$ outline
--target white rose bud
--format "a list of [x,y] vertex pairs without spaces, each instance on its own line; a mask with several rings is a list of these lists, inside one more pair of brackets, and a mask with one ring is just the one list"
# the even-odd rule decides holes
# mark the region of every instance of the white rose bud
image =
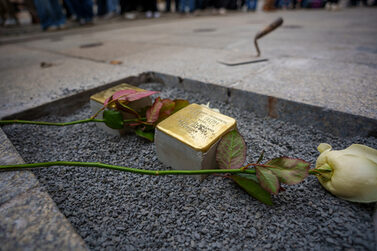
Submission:
[[343,199],[355,202],[359,202],[368,203],[377,201],[377,150],[364,145],[354,144],[344,150],[334,151],[330,150],[333,148],[328,144],[322,142],[317,148],[321,154],[320,155],[317,160],[315,169],[320,173],[316,174],[316,175],[323,187],[324,187],[333,194]]

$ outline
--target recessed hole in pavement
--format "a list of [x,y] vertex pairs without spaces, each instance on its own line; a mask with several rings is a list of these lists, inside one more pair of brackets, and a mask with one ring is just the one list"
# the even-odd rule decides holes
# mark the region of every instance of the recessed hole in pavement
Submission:
[[[274,197],[274,207],[265,206],[249,196],[227,179],[211,176],[201,182],[188,177],[178,176],[153,177],[93,168],[75,167],[53,167],[33,170],[42,185],[49,193],[60,209],[92,250],[112,249],[225,249],[299,249],[340,250],[350,248],[364,250],[374,248],[373,205],[352,203],[335,198],[323,189],[315,177],[310,177],[300,184],[286,187],[286,191]],[[63,128],[23,125],[4,126],[3,129],[27,163],[58,160],[103,162],[131,167],[158,170],[169,169],[159,162],[155,154],[155,145],[133,135],[120,137],[106,135],[93,124],[83,124]],[[377,139],[370,137],[337,137],[310,127],[302,127],[296,124],[266,117],[258,117],[255,113],[242,110],[220,99],[215,95],[209,95],[201,87],[191,91],[185,90],[178,85],[171,87],[161,83],[147,82],[139,85],[145,89],[159,91],[162,98],[182,98],[194,103],[210,103],[211,107],[219,108],[221,112],[237,119],[237,125],[247,144],[248,162],[256,161],[261,151],[265,150],[265,159],[286,155],[304,159],[312,163],[312,168],[318,154],[316,148],[319,143],[328,142],[338,150],[356,142],[377,148]],[[72,111],[67,117],[53,114],[37,119],[51,121],[70,121],[90,117],[89,103]]]
[[377,54],[377,47],[372,47],[360,46],[356,48],[358,51],[370,53]]
[[283,25],[282,28],[289,29],[299,29],[303,27],[300,25]]
[[196,33],[205,33],[217,31],[216,30],[215,28],[200,28],[198,29],[194,29],[193,32]]
[[49,40],[52,42],[58,42],[63,41],[63,37],[53,37]]
[[104,44],[101,42],[94,42],[96,43],[92,43],[84,44],[80,45],[80,48],[89,48],[101,46]]

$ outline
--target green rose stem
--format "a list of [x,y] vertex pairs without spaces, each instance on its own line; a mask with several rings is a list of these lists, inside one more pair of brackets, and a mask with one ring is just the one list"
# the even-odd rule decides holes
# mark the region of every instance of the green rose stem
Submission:
[[[72,166],[95,167],[116,170],[147,175],[186,175],[209,174],[218,174],[222,173],[231,174],[236,174],[243,173],[250,174],[254,174],[257,172],[255,170],[245,169],[244,167],[237,169],[213,169],[191,170],[162,170],[160,171],[132,168],[121,166],[106,164],[98,162],[83,162],[61,161],[55,161],[53,162],[46,162],[26,164],[0,165],[0,171],[13,171],[32,168],[48,167],[55,166]],[[309,170],[309,174],[316,175],[319,173],[315,170]],[[265,166],[260,164],[250,164],[256,166]]]
[[186,175],[209,174],[222,173],[235,174],[242,173],[251,174],[255,174],[255,170],[243,169],[219,169],[197,170],[160,170],[160,171],[140,169],[136,168],[132,168],[121,166],[107,164],[96,162],[83,162],[61,161],[56,161],[52,162],[46,162],[26,164],[2,165],[0,165],[0,171],[12,171],[25,169],[32,168],[46,167],[55,166],[72,166],[95,167],[116,170],[147,175]]
[[[75,121],[58,123],[54,122],[33,121],[23,120],[0,120],[0,125],[15,124],[31,124],[40,125],[59,126],[66,126],[71,125],[84,123],[97,122],[97,123],[101,122],[105,122],[105,120],[104,119],[100,119],[88,118],[89,119],[79,120]],[[122,121],[126,123],[129,122],[144,122],[141,120],[145,120],[147,118],[142,118],[138,119],[130,119],[124,120]]]

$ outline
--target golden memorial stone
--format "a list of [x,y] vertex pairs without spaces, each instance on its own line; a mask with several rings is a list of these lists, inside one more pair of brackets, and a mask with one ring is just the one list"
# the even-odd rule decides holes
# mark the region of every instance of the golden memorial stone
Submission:
[[[125,90],[129,89],[139,91],[144,91],[146,90],[124,83],[115,86],[95,94],[90,97],[90,104],[93,115],[94,114],[103,107],[105,100],[116,92],[121,90]],[[152,104],[150,97],[146,97],[139,100],[134,101],[129,104],[129,107],[139,112],[143,108]],[[121,135],[128,131],[127,129],[123,129],[119,130],[109,128],[103,123],[96,123],[97,126],[110,134],[115,135]],[[122,113],[124,119],[131,118],[130,114]],[[102,112],[97,115],[98,120],[103,118],[103,112]]]
[[[212,110],[210,108],[196,104],[191,104],[162,121],[157,126],[155,134],[155,140],[156,150],[159,160],[166,165],[179,170],[189,170],[212,169],[217,168],[216,157],[216,148],[218,143],[222,136],[236,127],[236,120],[232,118]],[[204,178],[199,175],[194,175],[199,178]]]

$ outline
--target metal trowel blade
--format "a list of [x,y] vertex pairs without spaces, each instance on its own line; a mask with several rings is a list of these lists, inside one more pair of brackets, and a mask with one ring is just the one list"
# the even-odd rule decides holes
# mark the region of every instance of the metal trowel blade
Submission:
[[234,66],[248,64],[263,62],[268,61],[268,59],[266,58],[257,57],[253,56],[235,56],[226,58],[218,60],[217,61],[217,62],[228,66]]

